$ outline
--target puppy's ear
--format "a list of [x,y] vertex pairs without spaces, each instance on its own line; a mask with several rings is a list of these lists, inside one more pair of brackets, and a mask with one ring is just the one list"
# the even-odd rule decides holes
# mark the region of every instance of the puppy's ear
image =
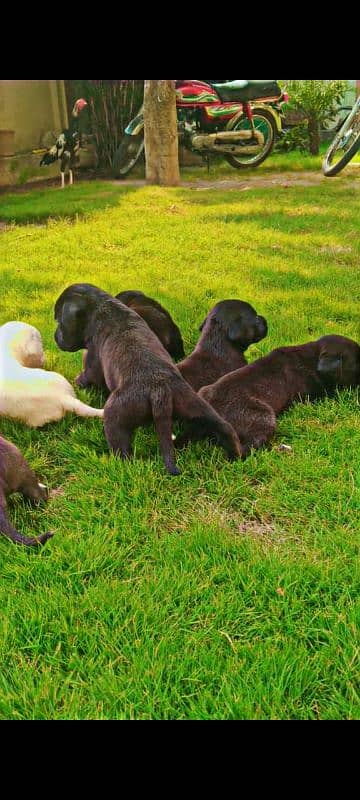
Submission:
[[207,320],[207,316],[203,321],[199,327],[199,331],[202,332],[203,329]]
[[73,331],[77,330],[78,326],[85,320],[85,313],[88,305],[85,298],[80,297],[78,298],[64,303],[61,317],[63,326],[68,330]]
[[341,376],[342,368],[342,356],[339,354],[327,354],[326,351],[321,351],[317,366],[317,371],[321,377],[323,377],[332,381],[336,381],[340,380]]
[[243,339],[244,335],[244,324],[242,319],[238,319],[230,323],[227,334],[228,338],[231,342],[237,342]]
[[255,337],[254,342],[258,342],[265,338],[268,332],[268,328],[266,319],[262,316],[257,316],[255,324]]

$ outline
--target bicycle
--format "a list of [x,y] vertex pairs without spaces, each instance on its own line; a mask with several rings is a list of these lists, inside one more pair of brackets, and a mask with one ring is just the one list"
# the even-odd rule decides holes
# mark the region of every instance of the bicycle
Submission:
[[360,148],[360,96],[359,96],[350,113],[341,127],[328,149],[322,165],[322,171],[326,177],[332,177],[337,175],[354,156]]

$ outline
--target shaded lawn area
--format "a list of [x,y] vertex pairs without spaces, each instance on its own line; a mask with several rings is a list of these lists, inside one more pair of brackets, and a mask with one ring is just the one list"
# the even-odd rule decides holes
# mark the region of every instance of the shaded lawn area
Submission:
[[[58,180],[50,187],[42,185],[29,187],[25,185],[5,194],[0,193],[0,225],[35,223],[43,224],[50,220],[68,219],[72,220],[90,213],[118,205],[126,194],[137,190],[137,184],[145,179],[144,165],[141,164],[133,170],[126,181],[106,180],[81,180],[81,173],[76,178],[75,184],[70,188],[60,190]],[[254,183],[255,187],[263,178],[264,184],[272,181],[304,177],[305,182],[312,174],[314,179],[328,183],[335,179],[322,179],[321,166],[324,150],[323,144],[321,155],[317,157],[302,154],[296,151],[285,154],[273,153],[258,169],[233,169],[226,161],[219,159],[212,159],[208,169],[206,164],[181,169],[181,182],[186,183],[214,183],[223,181]],[[355,158],[344,170],[338,181],[357,180],[359,176],[359,164]]]
[[0,220],[9,224],[41,223],[46,222],[49,218],[55,220],[63,218],[72,219],[82,216],[96,210],[105,209],[119,204],[119,193],[122,197],[128,191],[132,190],[130,186],[120,186],[116,183],[97,181],[85,182],[79,181],[71,187],[67,187],[63,190],[57,187],[35,188],[27,190],[26,186],[18,193],[13,192],[6,195],[0,195]]
[[[358,391],[346,391],[337,398],[296,406],[281,418],[271,448],[252,455],[245,463],[227,464],[221,451],[204,442],[191,445],[177,457],[182,474],[177,480],[166,476],[153,429],[137,432],[134,461],[123,464],[108,454],[101,422],[71,417],[38,431],[1,419],[1,432],[20,447],[41,478],[60,490],[45,509],[30,512],[20,497],[11,502],[11,518],[26,533],[55,529],[56,537],[37,555],[0,540],[1,647],[0,714],[1,718],[354,719],[360,716],[358,631],[360,622],[359,517],[360,432]],[[44,219],[49,213],[65,217],[40,226],[14,227],[0,234],[1,323],[11,319],[25,320],[42,330],[48,365],[72,381],[80,369],[81,355],[59,352],[54,342],[53,304],[64,286],[86,280],[113,292],[136,287],[157,298],[169,309],[182,330],[187,353],[196,345],[200,321],[216,301],[234,296],[249,301],[269,320],[269,337],[249,350],[250,361],[274,348],[337,332],[359,340],[359,191],[344,178],[308,187],[251,188],[246,192],[78,184],[69,193],[51,189],[0,199],[0,219]],[[95,390],[77,393],[95,406],[101,399]],[[290,455],[278,452],[280,442],[292,446]]]
[[[29,222],[42,223],[51,218],[57,219],[66,217],[70,219],[96,210],[100,210],[119,203],[119,195],[123,196],[125,191],[133,191],[133,187],[124,182],[93,180],[89,183],[79,180],[81,173],[76,176],[76,181],[71,189],[61,190],[57,179],[54,187],[34,187],[30,189],[25,185],[16,191],[10,191],[6,194],[0,194],[0,222],[23,224]],[[323,155],[315,157],[294,151],[286,154],[274,152],[258,169],[235,169],[222,159],[211,159],[209,167],[201,163],[195,167],[181,169],[181,180],[187,182],[199,180],[239,180],[263,177],[270,175],[303,171],[319,173]],[[141,164],[129,174],[129,181],[145,179],[144,165]],[[344,175],[349,173],[349,166]]]

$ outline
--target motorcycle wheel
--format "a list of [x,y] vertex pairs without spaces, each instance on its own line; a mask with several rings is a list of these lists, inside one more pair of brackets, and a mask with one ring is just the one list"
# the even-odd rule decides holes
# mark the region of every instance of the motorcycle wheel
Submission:
[[113,161],[113,175],[117,178],[125,178],[130,172],[139,160],[144,150],[144,134],[142,133],[135,135],[124,134],[118,148],[115,153]]
[[[260,152],[254,155],[248,155],[226,156],[227,161],[234,167],[240,169],[250,167],[255,167],[261,164],[270,154],[275,143],[276,133],[274,121],[270,113],[265,110],[254,113],[253,118],[255,129],[260,131],[264,137],[264,144]],[[241,118],[231,130],[250,130],[251,126],[249,121],[246,116],[242,116]]]
[[360,110],[357,106],[349,115],[340,129],[327,151],[322,166],[322,171],[326,177],[332,177],[337,175],[352,159],[360,147]]

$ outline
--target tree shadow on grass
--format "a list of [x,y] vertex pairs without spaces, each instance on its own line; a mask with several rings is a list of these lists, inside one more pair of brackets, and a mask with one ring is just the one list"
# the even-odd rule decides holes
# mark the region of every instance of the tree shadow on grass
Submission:
[[82,182],[66,188],[37,188],[25,192],[0,195],[0,221],[9,224],[23,225],[28,224],[40,224],[45,225],[49,220],[74,219],[85,216],[90,213],[117,206],[125,196],[139,188],[135,185],[129,185],[121,183],[101,182]]

